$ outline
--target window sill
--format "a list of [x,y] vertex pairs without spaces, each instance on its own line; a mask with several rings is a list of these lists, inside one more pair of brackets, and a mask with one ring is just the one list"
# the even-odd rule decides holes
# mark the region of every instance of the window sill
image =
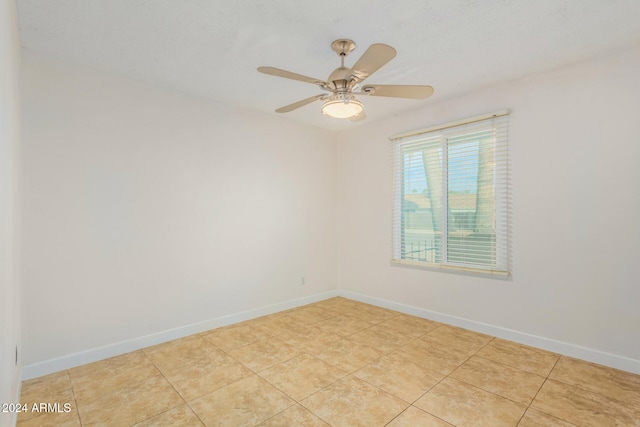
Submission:
[[415,261],[392,259],[390,262],[391,266],[398,267],[416,268],[418,269],[443,272],[467,275],[481,277],[490,277],[498,279],[507,280],[511,280],[511,273],[506,271],[475,268],[450,265],[446,265],[434,263],[430,263]]

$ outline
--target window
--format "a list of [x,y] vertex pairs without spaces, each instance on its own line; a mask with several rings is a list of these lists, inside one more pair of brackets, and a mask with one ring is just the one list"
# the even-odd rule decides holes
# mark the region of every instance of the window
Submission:
[[510,252],[509,228],[510,205],[507,128],[508,110],[483,116],[392,137],[394,168],[393,263],[450,268],[503,275],[510,274]]

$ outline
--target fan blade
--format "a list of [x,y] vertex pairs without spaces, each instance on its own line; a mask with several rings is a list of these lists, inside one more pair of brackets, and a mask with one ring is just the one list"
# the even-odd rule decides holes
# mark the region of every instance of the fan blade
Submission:
[[265,74],[296,80],[310,83],[322,86],[327,84],[324,81],[310,77],[299,74],[276,68],[272,67],[258,67],[258,71]]
[[365,112],[363,110],[361,113],[357,115],[350,118],[349,120],[355,122],[355,121],[359,121],[363,120],[367,117]]
[[364,80],[383,66],[396,56],[396,51],[393,47],[383,44],[373,44],[368,48],[353,66],[350,71],[350,75],[355,76],[359,82]]
[[377,96],[416,99],[424,99],[430,97],[434,92],[433,87],[424,85],[366,85],[361,88],[363,93],[372,96]]
[[323,98],[327,96],[325,94],[321,94],[308,98],[302,100],[288,105],[277,109],[278,110],[274,110],[278,113],[286,113],[306,105],[310,103]]

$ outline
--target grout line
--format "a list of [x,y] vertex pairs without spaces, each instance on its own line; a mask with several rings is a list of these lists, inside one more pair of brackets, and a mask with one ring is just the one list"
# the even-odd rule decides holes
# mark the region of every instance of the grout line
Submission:
[[411,407],[413,406],[410,403],[406,408],[392,418],[389,422],[385,423],[384,427],[385,426],[387,426],[397,418],[399,417]]
[[[144,355],[160,374],[160,375],[171,387],[182,401],[185,404],[187,404],[186,400],[182,396],[170,381],[166,377],[162,371],[146,352],[142,349]],[[149,419],[167,412],[181,405],[179,404],[176,405],[169,408],[164,411],[151,415],[143,420],[136,422],[136,424],[143,422]]]
[[[291,399],[294,400],[294,403],[286,408],[274,414],[263,420],[260,420],[256,427],[261,425],[269,420],[270,420],[288,410],[298,404],[299,403],[295,402],[295,399]],[[282,391],[278,389],[278,390],[282,392]],[[286,395],[289,397],[291,396]]]
[[[559,361],[561,356],[559,356],[556,360],[553,366],[549,371],[547,375],[542,383],[531,400],[529,404],[518,421],[519,422],[515,425],[521,424],[520,423],[540,392],[546,383],[549,378],[549,376]],[[552,414],[548,414],[546,415],[550,415]]]
[[65,371],[69,377],[69,383],[71,386],[71,390],[73,397],[76,411],[80,425],[83,426],[82,419],[79,408],[75,390],[71,381],[71,375],[68,369]]

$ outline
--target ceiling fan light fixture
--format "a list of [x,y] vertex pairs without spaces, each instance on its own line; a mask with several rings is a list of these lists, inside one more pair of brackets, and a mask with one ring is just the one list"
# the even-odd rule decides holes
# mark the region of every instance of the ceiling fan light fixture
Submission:
[[352,97],[343,98],[341,97],[334,97],[322,105],[322,113],[331,117],[340,119],[345,118],[349,118],[357,116],[363,111],[363,104]]
[[348,39],[337,39],[331,45],[332,50],[340,56],[340,67],[336,68],[325,81],[273,67],[258,67],[259,72],[270,75],[313,84],[331,94],[319,94],[276,109],[276,113],[287,113],[316,101],[323,101],[321,112],[330,117],[355,121],[364,120],[366,116],[362,103],[355,99],[354,94],[381,97],[387,97],[411,99],[425,99],[433,94],[433,87],[423,85],[368,85],[361,87],[360,92],[355,92],[362,82],[386,64],[396,56],[396,50],[391,46],[380,43],[371,44],[350,69],[344,65],[344,59],[355,47],[355,43]]

